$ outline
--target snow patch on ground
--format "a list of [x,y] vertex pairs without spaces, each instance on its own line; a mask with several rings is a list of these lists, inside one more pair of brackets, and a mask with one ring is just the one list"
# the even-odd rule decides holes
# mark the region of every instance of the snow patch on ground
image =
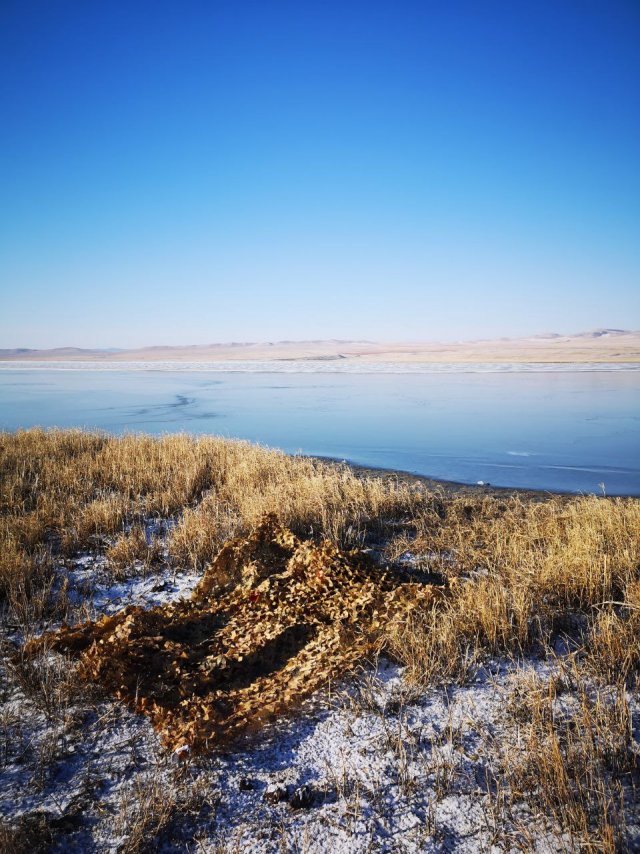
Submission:
[[166,604],[170,602],[189,597],[201,578],[200,574],[166,567],[160,571],[144,574],[141,566],[134,566],[131,576],[115,583],[110,579],[107,570],[107,562],[104,557],[84,554],[59,570],[68,581],[67,594],[72,605],[83,605],[88,603],[97,615],[115,613],[128,605],[137,605],[147,608]]
[[[154,780],[168,793],[186,779],[206,793],[212,811],[189,832],[197,835],[201,851],[269,852],[303,850],[313,854],[330,851],[358,854],[372,850],[413,852],[453,850],[463,852],[505,850],[491,843],[496,834],[492,816],[494,773],[486,746],[487,737],[500,737],[505,690],[514,666],[495,662],[495,676],[481,674],[475,684],[446,691],[428,691],[419,696],[408,696],[402,680],[402,668],[382,660],[375,671],[363,671],[359,680],[335,694],[324,692],[307,703],[299,715],[279,722],[232,749],[182,765],[164,752],[146,719],[104,699],[88,712],[81,725],[60,738],[43,778],[34,781],[30,758],[40,756],[55,733],[55,724],[35,710],[23,720],[23,740],[29,745],[21,756],[13,756],[0,771],[0,813],[14,817],[38,809],[71,828],[51,850],[58,851],[118,851],[124,841],[122,813],[129,794]],[[539,828],[538,851],[555,851],[559,841]],[[292,806],[303,793],[303,806]]]

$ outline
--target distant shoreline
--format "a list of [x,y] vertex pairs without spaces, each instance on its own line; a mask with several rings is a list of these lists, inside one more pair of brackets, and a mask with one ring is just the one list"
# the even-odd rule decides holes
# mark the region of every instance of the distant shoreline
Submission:
[[351,359],[306,359],[198,361],[150,360],[125,361],[37,360],[9,360],[0,358],[0,371],[27,372],[31,371],[86,372],[106,373],[117,372],[243,373],[248,374],[264,373],[283,374],[327,374],[366,375],[397,374],[456,374],[559,373],[640,372],[640,360],[624,361],[532,361],[512,360],[494,361],[490,360],[462,361],[370,361]]
[[180,363],[295,362],[326,362],[336,364],[365,364],[394,363],[421,364],[516,363],[521,364],[640,363],[640,332],[615,329],[602,329],[573,335],[553,334],[511,339],[488,339],[452,342],[387,342],[331,340],[224,343],[184,346],[157,346],[132,349],[89,349],[66,347],[46,350],[24,348],[0,349],[0,362],[128,363],[140,362],[147,363],[167,362]]
[[[346,465],[350,469],[359,477],[373,477],[398,480],[405,483],[418,482],[433,490],[439,490],[449,497],[454,496],[458,497],[483,495],[499,498],[506,498],[519,495],[529,501],[543,501],[552,497],[569,499],[583,493],[564,490],[537,489],[522,487],[499,486],[488,483],[478,483],[472,484],[456,481],[435,478],[405,470],[365,465],[352,462],[347,459],[324,456],[309,456],[308,459],[315,459],[326,462]],[[638,496],[630,495],[624,495],[615,497],[638,500]],[[597,497],[605,497],[598,493],[592,493]]]

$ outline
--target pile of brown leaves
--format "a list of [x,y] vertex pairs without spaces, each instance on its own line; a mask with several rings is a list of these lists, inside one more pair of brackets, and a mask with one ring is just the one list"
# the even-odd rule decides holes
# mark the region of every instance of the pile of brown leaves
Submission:
[[81,676],[104,685],[113,694],[148,716],[168,747],[205,750],[282,713],[329,680],[344,674],[356,661],[376,651],[382,627],[391,619],[400,619],[419,604],[427,604],[442,593],[438,589],[383,570],[362,552],[343,552],[327,541],[320,545],[301,540],[269,517],[247,537],[228,541],[208,568],[191,600],[146,610],[131,605],[116,615],[73,628],[66,626],[39,642],[79,655]]

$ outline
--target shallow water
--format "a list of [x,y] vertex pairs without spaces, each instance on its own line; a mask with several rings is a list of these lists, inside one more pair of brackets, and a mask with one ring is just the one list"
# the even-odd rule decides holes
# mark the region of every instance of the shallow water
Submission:
[[0,373],[0,428],[8,430],[37,425],[46,426],[101,428],[112,432],[141,431],[155,434],[180,431],[245,438],[294,452],[330,456],[366,465],[406,470],[446,480],[563,491],[601,492],[640,495],[640,370],[524,371],[457,366],[453,371],[378,373],[341,373],[321,364],[315,372],[307,362],[304,373],[281,369],[245,372],[214,370],[116,370],[101,365],[99,370],[1,366]]

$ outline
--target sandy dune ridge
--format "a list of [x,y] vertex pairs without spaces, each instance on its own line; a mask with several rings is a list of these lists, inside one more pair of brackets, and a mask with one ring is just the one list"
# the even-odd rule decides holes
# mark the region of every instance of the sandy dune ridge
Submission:
[[485,339],[457,342],[386,342],[331,340],[220,343],[205,345],[173,346],[158,346],[120,350],[112,349],[98,350],[69,347],[44,350],[24,348],[0,349],[0,361],[105,361],[114,362],[151,361],[191,361],[208,362],[257,360],[347,360],[371,363],[392,361],[413,363],[498,362],[534,363],[603,362],[613,363],[640,362],[640,331],[601,329],[572,335],[547,334],[523,338],[501,339]]

